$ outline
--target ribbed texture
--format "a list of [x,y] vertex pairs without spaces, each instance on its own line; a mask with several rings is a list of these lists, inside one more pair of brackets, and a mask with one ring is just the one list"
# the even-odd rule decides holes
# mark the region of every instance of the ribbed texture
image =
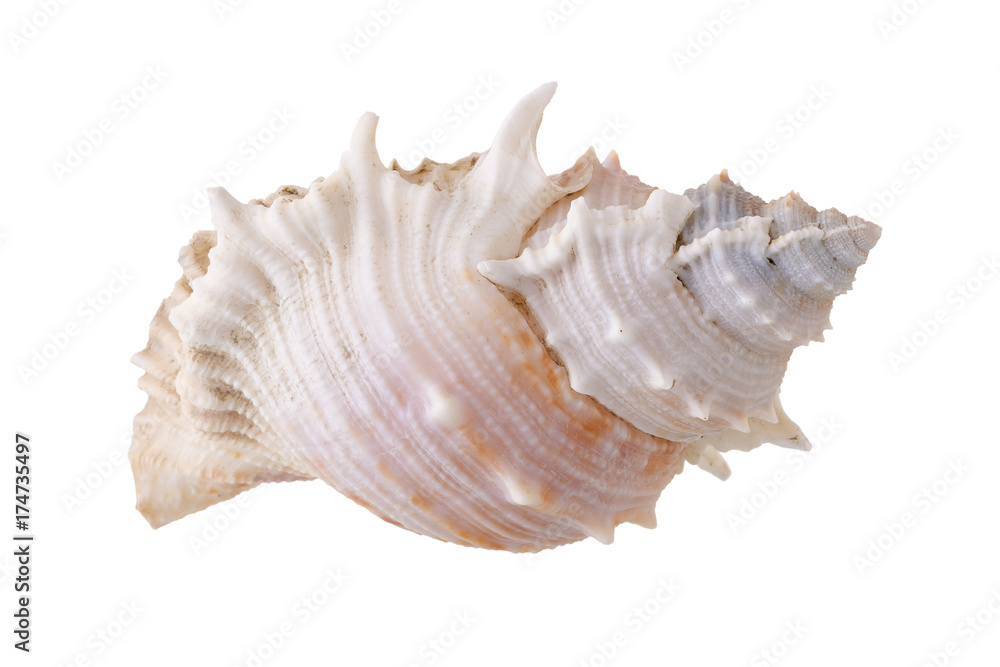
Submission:
[[[387,521],[423,534],[460,544],[516,551],[533,551],[593,536],[609,542],[615,525],[627,520],[652,527],[654,505],[663,487],[683,465],[684,445],[656,438],[619,419],[596,401],[572,390],[565,370],[551,359],[522,314],[475,268],[480,261],[515,257],[527,232],[548,207],[587,184],[591,171],[585,162],[551,179],[539,169],[533,139],[553,88],[546,85],[528,97],[509,115],[490,150],[450,165],[427,162],[409,172],[383,166],[374,148],[375,117],[368,113],[360,121],[338,171],[307,188],[284,188],[270,197],[243,206],[221,190],[212,195],[217,242],[210,254],[200,252],[184,299],[169,298],[152,326],[150,346],[139,361],[148,371],[160,363],[157,384],[176,406],[152,396],[136,423],[169,422],[177,428],[137,430],[132,452],[140,509],[157,526],[223,498],[203,495],[205,477],[225,480],[227,497],[263,481],[319,477]],[[212,459],[204,457],[216,436],[230,443]],[[185,503],[170,487],[185,484]]]
[[[715,435],[713,448],[744,448],[771,439],[796,447],[802,432],[783,414],[777,401],[779,387],[793,348],[822,338],[834,297],[846,291],[879,234],[876,225],[832,211],[818,212],[793,194],[768,204],[729,181],[725,172],[682,197],[653,189],[622,171],[616,162],[595,168],[594,179],[569,205],[564,199],[547,212],[519,258],[481,263],[480,272],[524,304],[535,329],[568,370],[573,389],[593,397],[628,422],[653,435],[677,441],[695,441]],[[706,442],[688,450],[699,457]],[[725,465],[706,460],[704,466]]]

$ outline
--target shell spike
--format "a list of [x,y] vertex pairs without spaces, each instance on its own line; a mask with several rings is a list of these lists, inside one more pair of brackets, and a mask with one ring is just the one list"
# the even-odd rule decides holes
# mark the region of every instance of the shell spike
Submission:
[[363,165],[369,167],[378,167],[385,169],[378,154],[375,142],[377,125],[379,119],[377,115],[371,112],[366,112],[359,119],[352,134],[350,144],[350,150],[342,155],[341,165]]
[[586,535],[593,538],[606,545],[613,543],[614,539],[614,531],[615,525],[612,517],[594,516],[585,521],[580,521],[581,528]]
[[491,151],[516,155],[523,158],[535,158],[535,143],[544,110],[553,97],[557,86],[554,81],[542,85],[521,99],[504,120],[495,138]]
[[206,190],[212,219],[221,237],[228,232],[247,229],[255,207],[242,204],[237,200],[224,187],[213,187]]
[[720,452],[710,445],[701,443],[697,441],[690,446],[686,456],[687,460],[721,480],[725,481],[731,474],[731,469]]
[[[612,148],[603,161],[602,166],[608,169],[621,170],[620,158],[616,151]],[[592,146],[590,150],[594,150]]]
[[506,117],[495,137],[492,146],[477,166],[474,173],[481,175],[485,172],[491,179],[510,179],[512,175],[509,170],[514,169],[522,173],[521,178],[525,177],[524,170],[530,171],[529,177],[548,179],[538,161],[535,143],[544,110],[554,94],[556,87],[555,82],[540,86],[520,100]]
[[779,447],[801,451],[810,451],[812,448],[811,442],[803,435],[788,439],[775,439],[771,441],[771,444]]
[[226,219],[240,215],[244,209],[244,205],[232,196],[226,188],[222,187],[211,187],[206,190],[207,197],[209,202],[209,209],[213,220]]
[[633,508],[620,513],[616,517],[616,522],[621,523],[631,523],[647,529],[655,529],[657,525],[657,520],[654,505],[646,506]]
[[[593,171],[593,160],[580,161],[555,180],[549,178],[539,163],[535,143],[544,110],[555,91],[556,84],[550,83],[541,86],[518,102],[502,123],[491,147],[477,163],[464,182],[467,189],[478,191],[481,195],[491,197],[487,204],[494,209],[496,216],[511,215],[518,221],[518,225],[503,232],[493,228],[491,232],[500,234],[505,247],[515,239],[518,243],[528,230],[548,208],[567,195],[579,190],[589,184]],[[517,251],[515,247],[509,255],[505,249],[499,253],[512,257]],[[494,195],[499,191],[505,192],[501,200]]]

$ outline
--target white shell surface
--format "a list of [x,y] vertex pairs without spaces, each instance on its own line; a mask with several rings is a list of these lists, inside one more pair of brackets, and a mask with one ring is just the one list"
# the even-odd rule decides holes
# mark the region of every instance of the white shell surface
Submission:
[[137,508],[157,527],[264,482],[320,478],[380,517],[409,530],[459,544],[514,551],[533,551],[591,537],[610,543],[616,525],[626,520],[652,528],[655,500],[687,459],[723,477],[728,473],[719,453],[771,441],[802,447],[806,439],[780,409],[776,393],[792,347],[819,336],[834,296],[846,290],[878,234],[871,223],[810,209],[794,197],[765,205],[722,177],[682,196],[651,188],[621,170],[614,155],[599,165],[591,151],[561,175],[545,176],[535,156],[535,138],[544,108],[555,90],[552,83],[529,94],[506,118],[490,150],[447,165],[426,161],[413,171],[383,165],[374,147],[375,115],[363,116],[337,171],[307,188],[290,187],[244,205],[217,189],[211,202],[215,232],[199,232],[181,252],[182,277],[153,320],[148,347],[134,357],[150,400],[136,419],[131,458],[137,489]]
[[137,480],[138,507],[156,526],[268,480],[320,478],[385,519],[420,533],[463,544],[519,551],[558,545],[591,535],[609,542],[615,525],[626,519],[651,524],[654,500],[682,463],[684,445],[651,437],[570,388],[565,370],[550,359],[520,313],[474,268],[482,259],[515,257],[525,233],[547,207],[586,183],[588,164],[552,180],[541,171],[534,153],[534,135],[553,87],[547,85],[525,99],[508,117],[489,153],[450,165],[425,164],[410,173],[383,166],[374,150],[375,115],[363,117],[337,172],[303,190],[245,206],[218,190],[212,203],[218,243],[207,253],[210,237],[201,235],[183,255],[196,255],[200,275],[189,275],[155,320],[149,348],[137,356],[151,401],[138,417],[131,457]]
[[[554,221],[543,229],[544,245],[530,244],[517,259],[482,262],[479,270],[498,285],[523,299],[549,347],[568,369],[572,388],[595,398],[623,418],[655,436],[687,442],[728,429],[750,433],[752,419],[777,423],[775,401],[791,352],[796,346],[821,338],[835,297],[850,288],[855,272],[879,236],[877,226],[833,211],[816,212],[793,194],[766,205],[730,182],[724,173],[684,197],[653,188],[641,206],[619,205],[591,208],[586,190],[568,206],[565,221]],[[594,198],[603,203],[613,200],[605,183]]]

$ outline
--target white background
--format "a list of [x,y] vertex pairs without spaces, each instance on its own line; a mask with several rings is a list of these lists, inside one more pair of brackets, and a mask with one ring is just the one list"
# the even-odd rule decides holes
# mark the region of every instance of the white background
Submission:
[[[265,665],[852,665],[995,664],[1000,651],[1000,559],[997,427],[997,278],[990,262],[1000,247],[993,179],[998,143],[996,2],[890,2],[623,2],[551,3],[409,1],[350,59],[343,50],[389,1],[359,3],[248,0],[233,7],[209,0],[157,3],[110,1],[51,3],[49,19],[35,0],[7,0],[3,8],[0,255],[3,284],[2,506],[12,510],[14,431],[33,437],[33,652],[13,650],[13,546],[0,547],[3,665],[253,665],[256,653]],[[753,192],[769,200],[794,189],[813,205],[872,218],[885,229],[851,293],[837,300],[826,342],[796,351],[782,388],[785,408],[818,446],[808,457],[773,447],[728,456],[734,475],[725,483],[694,469],[669,484],[658,506],[659,529],[621,526],[611,547],[590,540],[531,557],[457,547],[393,528],[318,481],[265,487],[154,532],[134,509],[134,485],[125,459],[131,420],[146,401],[128,357],[145,345],[148,322],[178,276],[177,249],[211,221],[203,211],[183,215],[215,173],[237,164],[228,189],[243,202],[287,184],[305,185],[335,169],[358,117],[368,109],[380,115],[378,146],[384,162],[411,154],[440,127],[430,157],[449,161],[486,148],[504,115],[521,96],[550,79],[561,84],[538,133],[540,160],[550,174],[562,170],[588,145],[619,151],[624,167],[650,183],[679,193],[727,167]],[[293,633],[273,652],[265,640],[287,622]],[[276,110],[294,117],[275,134],[264,133]],[[456,128],[448,109],[463,102],[473,109]],[[321,587],[337,571],[348,579],[332,594]],[[77,149],[88,154],[68,172],[59,167]],[[323,601],[305,618],[301,597]],[[5,546],[14,532],[12,515],[0,531]],[[680,588],[667,602],[661,580]],[[86,146],[105,119],[100,142]],[[261,150],[243,143],[259,134]]]

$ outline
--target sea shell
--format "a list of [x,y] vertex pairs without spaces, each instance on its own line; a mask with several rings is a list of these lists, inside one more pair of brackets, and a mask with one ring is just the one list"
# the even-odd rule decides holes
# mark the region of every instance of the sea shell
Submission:
[[846,291],[880,233],[878,226],[833,210],[818,212],[793,194],[766,204],[720,174],[681,196],[651,187],[624,172],[613,154],[601,165],[591,150],[561,175],[546,176],[535,157],[535,133],[556,86],[549,83],[524,98],[506,118],[490,150],[446,165],[427,160],[411,171],[382,164],[374,146],[376,115],[363,115],[337,171],[306,188],[284,187],[266,199],[241,204],[220,188],[211,193],[214,232],[198,232],[179,254],[183,275],[152,321],[148,347],[134,357],[150,400],[135,420],[131,459],[140,511],[155,528],[266,482],[321,479],[392,524],[457,544],[515,551],[535,551],[592,536],[608,544],[619,522],[655,526],[654,506],[663,488],[688,460],[726,478],[728,469],[719,452],[772,442],[807,449],[807,439],[781,409],[777,392],[792,349],[822,336],[834,297]]

